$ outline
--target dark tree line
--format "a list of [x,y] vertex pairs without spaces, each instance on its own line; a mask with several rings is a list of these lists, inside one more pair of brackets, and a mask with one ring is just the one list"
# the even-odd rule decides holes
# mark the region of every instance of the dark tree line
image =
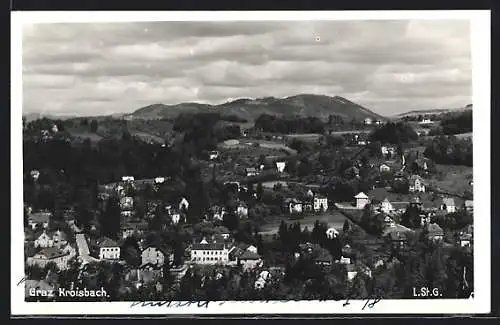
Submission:
[[319,118],[315,117],[278,117],[273,115],[263,114],[256,119],[255,124],[255,128],[260,129],[265,132],[279,133],[283,133],[287,134],[292,133],[323,133],[325,128],[325,124]]
[[440,127],[443,135],[447,135],[458,134],[463,133],[472,132],[473,128],[473,119],[472,110],[468,110],[457,114],[450,114],[445,116],[440,122]]
[[473,144],[472,139],[459,139],[454,136],[440,136],[433,139],[433,141],[425,148],[424,155],[429,158],[440,164],[446,164],[459,165],[472,166],[473,162]]
[[378,128],[371,133],[369,137],[371,141],[379,141],[384,144],[384,143],[397,144],[413,141],[418,139],[418,136],[411,126],[405,123],[401,122],[395,123],[390,122]]

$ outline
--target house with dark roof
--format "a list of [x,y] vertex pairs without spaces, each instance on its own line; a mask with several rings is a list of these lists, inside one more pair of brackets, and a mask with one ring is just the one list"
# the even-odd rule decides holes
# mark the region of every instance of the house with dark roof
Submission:
[[394,249],[401,249],[405,248],[407,242],[407,238],[406,233],[399,230],[397,226],[392,228],[388,228],[390,229],[386,232],[386,236]]
[[205,240],[201,241],[203,242],[192,244],[191,249],[191,262],[198,264],[227,264],[229,261],[229,251],[230,247],[224,243],[209,243]]
[[456,212],[456,207],[454,198],[447,197],[442,199],[441,210],[443,210],[447,212],[448,213],[452,213]]
[[430,223],[432,224],[427,224],[426,228],[425,228],[427,232],[427,236],[428,240],[435,242],[442,241],[444,236],[444,233],[442,228],[438,225],[434,223]]
[[104,238],[99,239],[96,244],[98,249],[99,259],[114,260],[118,260],[120,257],[120,245],[115,241],[107,237],[102,237]]
[[65,233],[59,230],[55,231],[48,231],[44,230],[40,236],[34,241],[34,246],[37,247],[46,248],[55,246],[60,248],[66,245],[67,243],[67,237]]
[[57,247],[49,247],[41,250],[32,257],[28,257],[27,262],[28,265],[36,265],[43,268],[49,263],[55,263],[60,270],[66,270],[69,259],[73,256],[68,252],[64,251]]
[[28,215],[28,224],[33,230],[37,227],[48,228],[50,220],[52,216],[52,213],[44,211],[39,212],[33,213]]
[[262,259],[260,255],[251,251],[247,250],[237,257],[237,263],[242,266],[244,270],[252,269],[262,265]]
[[409,191],[412,192],[425,192],[426,190],[425,183],[424,185],[424,180],[418,175],[412,175],[409,179]]

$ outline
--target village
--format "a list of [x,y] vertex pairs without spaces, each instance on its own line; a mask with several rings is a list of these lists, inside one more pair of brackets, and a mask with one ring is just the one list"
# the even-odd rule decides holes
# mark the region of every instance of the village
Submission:
[[[302,136],[267,132],[255,127],[243,130],[238,138],[221,141],[215,149],[205,151],[202,158],[197,159],[202,183],[221,184],[210,192],[182,192],[179,178],[171,175],[122,175],[117,181],[96,186],[93,209],[88,208],[88,222],[82,223],[82,209],[74,205],[61,210],[37,209],[25,198],[25,247],[27,299],[35,301],[70,299],[66,297],[29,296],[29,289],[52,290],[59,288],[107,287],[115,300],[168,297],[172,299],[257,299],[280,298],[279,291],[300,290],[299,297],[317,297],[321,295],[342,299],[349,295],[349,288],[363,280],[365,284],[378,277],[391,277],[395,269],[407,270],[415,245],[426,245],[427,252],[455,251],[470,257],[473,245],[473,221],[472,174],[464,177],[460,186],[449,188],[443,185],[452,173],[436,176],[442,166],[424,155],[421,145],[386,143],[374,139],[373,133],[392,123],[366,118],[357,130]],[[455,280],[463,295],[471,295],[471,265],[461,260],[456,267],[460,271]],[[40,192],[43,170],[29,169],[26,176],[36,192]],[[54,125],[51,130],[42,130],[37,147],[54,141],[59,126]],[[309,281],[327,281],[332,275],[340,282],[317,293]],[[316,153],[329,150],[343,162],[332,164]],[[411,298],[409,286],[389,298]],[[210,198],[208,207],[198,208],[198,200],[206,200],[205,195]],[[166,145],[150,144],[160,152]],[[419,138],[427,136],[428,132],[416,133]],[[418,124],[433,124],[428,118]],[[337,185],[325,182],[333,177]],[[291,283],[303,289],[290,289]],[[310,149],[303,148],[308,141]]]

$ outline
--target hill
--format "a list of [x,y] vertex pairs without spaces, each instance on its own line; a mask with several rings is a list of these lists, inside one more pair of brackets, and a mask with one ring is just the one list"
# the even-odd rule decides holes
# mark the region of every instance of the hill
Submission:
[[360,105],[339,96],[332,97],[323,95],[303,94],[284,98],[269,97],[254,99],[244,98],[238,99],[217,105],[213,105],[196,103],[182,103],[174,105],[154,104],[139,109],[132,113],[125,116],[128,119],[150,119],[173,118],[181,113],[192,112],[218,112],[225,116],[235,116],[244,120],[252,121],[262,114],[266,114],[278,116],[314,116],[323,119],[327,119],[329,115],[338,115],[349,121],[353,119],[362,120],[368,117],[375,119],[386,120],[386,118]]
[[432,109],[418,110],[414,110],[398,114],[394,116],[394,118],[398,118],[409,117],[428,114],[442,114],[449,113],[458,112],[466,110],[472,110],[473,106],[471,103],[463,107],[446,109]]

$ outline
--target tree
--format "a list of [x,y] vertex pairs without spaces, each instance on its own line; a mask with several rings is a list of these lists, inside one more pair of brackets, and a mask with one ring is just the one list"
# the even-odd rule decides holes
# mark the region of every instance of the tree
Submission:
[[134,238],[130,237],[128,237],[121,248],[122,255],[124,260],[128,263],[127,264],[133,267],[139,267],[141,264],[141,256],[139,246],[137,242]]
[[343,225],[343,233],[346,234],[349,230],[350,228],[349,221],[346,219]]
[[261,201],[263,197],[264,191],[263,186],[261,182],[260,181],[257,185],[256,194],[257,196],[257,200]]
[[97,132],[98,127],[98,123],[97,120],[93,119],[90,124],[90,132],[94,133]]
[[94,216],[92,207],[93,205],[93,199],[92,194],[90,189],[86,188],[83,188],[78,191],[78,201],[76,211],[76,220],[78,224],[86,228],[90,225],[90,223]]
[[288,228],[285,222],[282,220],[279,227],[278,234],[281,241],[284,245],[286,245],[288,241]]
[[120,230],[120,221],[121,213],[120,204],[117,198],[112,195],[108,200],[105,211],[101,215],[100,222],[102,235],[112,238],[117,238]]

